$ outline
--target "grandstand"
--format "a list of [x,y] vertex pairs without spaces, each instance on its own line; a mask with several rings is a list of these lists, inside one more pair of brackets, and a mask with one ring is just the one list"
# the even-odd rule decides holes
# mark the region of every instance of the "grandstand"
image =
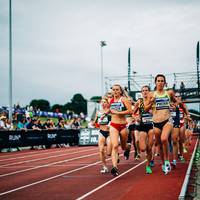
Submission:
[[[199,91],[197,83],[197,76],[196,72],[184,72],[182,73],[175,73],[165,74],[167,82],[167,88],[172,88],[182,93],[183,100],[184,99],[195,99],[199,102],[197,98],[199,98]],[[151,75],[145,75],[133,74],[130,78],[130,95],[135,99],[137,99],[137,97],[140,92],[141,87],[144,85],[148,85],[153,91],[154,87],[154,81],[155,75],[149,74]],[[122,87],[127,87],[128,83],[128,76],[123,75],[125,76],[115,76],[105,77],[105,81],[106,91],[109,91],[110,87],[115,83],[119,83]]]

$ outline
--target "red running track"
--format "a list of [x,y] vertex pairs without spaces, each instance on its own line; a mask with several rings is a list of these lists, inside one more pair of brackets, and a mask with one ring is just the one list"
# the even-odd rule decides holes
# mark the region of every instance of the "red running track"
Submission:
[[[131,155],[129,160],[125,160],[121,154],[121,160],[119,165],[120,175],[114,178],[110,173],[106,174],[100,174],[101,165],[98,158],[98,147],[73,147],[57,149],[39,150],[5,153],[0,153],[0,200],[25,200],[30,199],[51,200],[64,199],[62,200],[81,199],[93,199],[98,200],[102,199],[107,200],[130,200],[128,199],[141,200],[145,199],[152,200],[174,200],[178,199],[192,153],[197,140],[194,136],[191,144],[189,152],[185,155],[186,159],[186,163],[177,163],[177,168],[166,175],[164,175],[161,169],[161,164],[159,158],[155,158],[155,166],[153,169],[153,174],[149,175],[145,175],[145,163],[144,159],[137,161],[133,159],[133,152]],[[109,158],[108,163],[109,168],[111,168],[111,161]]]

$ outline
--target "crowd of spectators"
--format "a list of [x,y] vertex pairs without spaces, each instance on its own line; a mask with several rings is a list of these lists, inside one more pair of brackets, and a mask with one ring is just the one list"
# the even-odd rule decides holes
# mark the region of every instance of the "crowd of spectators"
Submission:
[[[41,112],[38,110],[33,109],[32,107],[22,108],[18,106],[13,108],[12,123],[9,119],[8,114],[8,108],[4,107],[0,107],[0,131],[19,130],[25,130],[23,131],[32,130],[47,130],[54,129],[52,130],[61,129],[65,130],[68,129],[74,129],[76,130],[81,128],[85,128],[87,127],[87,123],[85,115],[82,113],[78,114],[80,115],[75,114],[72,112],[68,112],[68,114],[64,115],[62,113],[42,112],[46,114],[44,115],[46,116],[40,116]],[[50,148],[42,144],[42,146],[41,147],[35,146],[31,146],[31,149],[44,148]],[[66,144],[56,144],[56,147],[66,147]],[[17,150],[21,150],[21,148],[17,146]],[[12,148],[10,148],[9,151],[12,151]]]
[[[16,130],[20,130],[33,129],[37,130],[48,129],[77,129],[84,128],[84,126],[80,125],[84,122],[83,121],[80,117],[74,118],[70,119],[72,120],[67,120],[63,118],[59,117],[58,119],[54,120],[50,118],[48,118],[44,120],[42,120],[38,117],[31,117],[33,118],[27,117],[29,118],[22,118],[22,119],[17,121],[16,128]],[[58,122],[55,122],[56,121]]]
[[[64,115],[61,113],[48,113],[44,116],[38,115],[42,113],[38,110],[34,110],[32,107],[22,108],[18,106],[14,107],[13,114],[13,118],[12,123],[8,118],[8,113],[7,108],[1,108],[0,113],[0,130],[18,130],[35,129],[39,130],[44,129],[78,129],[87,127],[87,124],[85,119],[85,115],[81,112],[80,115],[75,114],[72,112],[66,112],[69,114]],[[51,116],[53,117],[49,117],[49,115]]]

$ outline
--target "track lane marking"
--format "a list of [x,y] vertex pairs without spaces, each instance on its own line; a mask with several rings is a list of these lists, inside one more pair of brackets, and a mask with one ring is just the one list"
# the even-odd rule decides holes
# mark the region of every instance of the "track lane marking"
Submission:
[[[41,151],[37,152],[30,152],[26,154],[25,153],[21,153],[17,154],[18,155],[21,154],[19,155],[23,154],[21,155],[25,154],[25,156],[13,157],[0,160],[0,162],[4,161],[8,161],[13,160],[24,158],[32,157],[40,155],[52,154],[50,153],[54,154],[57,153],[61,153],[67,150],[71,150],[68,152],[72,152],[74,150],[76,149],[65,149],[67,148],[63,149],[61,149],[57,151],[44,152],[41,153]],[[87,150],[92,150],[97,148],[87,148]],[[77,151],[78,150],[81,148],[76,148]],[[15,155],[11,155],[13,156],[16,156],[16,153]],[[34,154],[32,155],[29,154]],[[46,150],[48,151],[48,149]],[[8,154],[7,156],[9,156]]]
[[128,170],[127,170],[121,174],[120,174],[116,177],[110,180],[94,189],[87,193],[77,198],[76,200],[81,200],[85,198],[95,192],[99,190],[112,182],[118,179],[124,175],[128,173],[138,167],[146,162],[146,160],[145,160],[141,162]]
[[[16,163],[12,163],[1,165],[0,166],[0,167],[4,167],[20,164],[27,163],[37,161],[46,160],[46,159],[58,157],[71,155],[80,153],[89,151],[93,151],[90,149],[89,150],[85,150],[77,152],[73,152],[72,154],[72,152],[68,153],[67,152],[62,154],[49,156],[49,157],[38,158],[30,160],[15,162]],[[95,150],[97,149],[92,149]]]
[[[0,193],[0,196],[2,196],[13,192],[27,188],[41,183],[46,182],[53,179],[58,178],[65,175],[78,171],[79,171],[86,168],[96,165],[101,163],[101,161],[97,161],[97,162],[86,165],[82,167],[77,168],[63,173],[50,177],[42,180],[31,183],[17,188],[10,190]],[[107,161],[112,159],[110,158],[106,159]],[[120,154],[121,157],[124,154]],[[137,164],[140,165],[141,163]],[[144,162],[146,161],[141,162],[143,163]],[[130,151],[133,152],[135,151]],[[98,154],[97,152],[96,154]]]
[[67,172],[62,173],[48,178],[38,181],[22,186],[8,191],[1,193],[0,192],[0,196],[4,196],[3,195],[11,193],[25,188],[36,185],[41,183],[46,182],[53,179],[58,178],[65,175],[81,170],[95,165],[101,162],[102,161],[97,161],[99,162],[92,163],[82,167],[71,170]]
[[3,177],[16,174],[24,172],[33,170],[46,167],[56,164],[67,162],[75,160],[89,157],[100,153],[92,153],[94,154],[90,154],[74,158],[64,160],[55,162],[48,164],[42,165],[35,167],[27,169],[17,171],[5,174],[0,175],[0,178]]

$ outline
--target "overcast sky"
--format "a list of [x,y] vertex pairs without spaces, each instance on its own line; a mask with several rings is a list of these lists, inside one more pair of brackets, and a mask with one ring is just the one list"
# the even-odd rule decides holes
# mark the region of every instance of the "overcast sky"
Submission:
[[[127,60],[128,48],[131,47],[131,58],[134,69],[139,74],[173,73],[178,72],[192,72],[196,71],[196,45],[198,40],[200,40],[200,0],[151,0],[45,0],[12,0],[13,11],[12,15],[13,19],[13,104],[18,102],[22,105],[29,104],[32,99],[47,99],[52,105],[56,103],[64,104],[70,101],[74,94],[81,93],[86,99],[90,99],[92,96],[101,95],[101,70],[100,41],[105,39],[107,46],[103,47],[104,69],[104,76],[112,76],[127,75]],[[9,48],[8,0],[0,0],[0,105],[9,105],[8,79],[9,71]]]

